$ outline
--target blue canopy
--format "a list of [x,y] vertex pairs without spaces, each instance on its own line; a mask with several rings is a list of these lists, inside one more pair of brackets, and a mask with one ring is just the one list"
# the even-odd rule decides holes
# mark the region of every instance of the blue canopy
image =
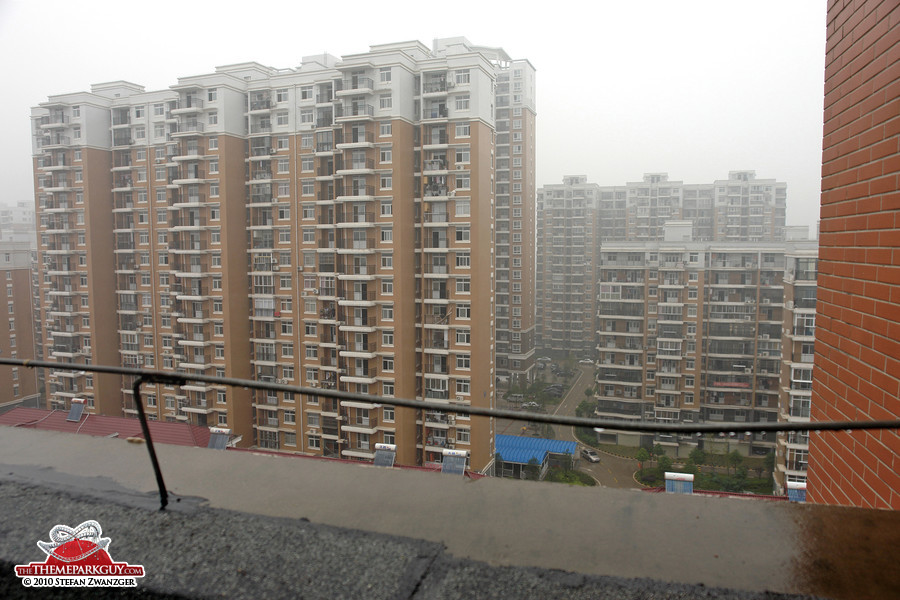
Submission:
[[506,435],[497,435],[495,449],[504,462],[527,464],[534,457],[538,462],[543,463],[548,453],[559,454],[575,454],[577,447],[576,442],[530,437]]

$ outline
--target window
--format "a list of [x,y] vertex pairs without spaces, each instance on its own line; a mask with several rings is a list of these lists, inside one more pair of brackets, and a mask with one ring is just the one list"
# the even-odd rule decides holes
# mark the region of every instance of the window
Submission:
[[290,182],[279,182],[277,189],[277,196],[281,198],[282,197],[288,197],[290,194]]
[[392,189],[392,176],[389,174],[382,174],[380,178],[380,183],[381,189]]
[[80,105],[76,105],[72,106],[72,117],[77,118],[81,117],[80,116]]
[[[279,150],[284,150],[289,149],[290,145],[289,136],[278,136],[276,140],[276,148]],[[309,134],[305,134],[301,136],[301,148],[312,148],[312,136]]]
[[153,106],[153,112],[154,116],[164,116],[165,112],[164,105],[163,103],[155,103]]
[[391,122],[381,122],[380,124],[379,135],[382,137],[388,137],[392,135],[392,126]]
[[470,99],[468,94],[456,96],[455,104],[456,110],[461,111],[465,110],[469,110],[470,104]]
[[296,414],[294,410],[284,410],[284,424],[296,424]]
[[210,196],[213,197],[218,197],[219,195],[219,184],[217,183],[211,183],[210,186]]
[[470,163],[470,150],[468,146],[464,146],[456,149],[455,157],[456,163]]
[[393,242],[393,229],[390,227],[383,227],[381,230],[381,242]]
[[459,268],[470,268],[470,252],[456,252],[456,266]]
[[459,319],[463,319],[467,320],[470,319],[470,304],[458,304],[456,308],[456,317]]
[[380,154],[380,162],[385,163],[392,163],[392,150],[391,146],[381,147]]
[[455,200],[455,216],[470,216],[470,200]]
[[288,88],[276,89],[276,103],[288,102]]
[[[311,109],[301,109],[300,114],[300,124],[312,124],[314,121],[314,111]],[[276,114],[277,125],[288,125],[288,113],[286,112]]]
[[392,94],[383,94],[379,96],[379,107],[382,109],[392,109]]
[[304,196],[310,196],[314,195],[315,188],[315,184],[314,180],[303,180],[301,184],[301,194]]
[[208,124],[212,125],[216,125],[218,122],[218,116],[216,111],[213,111],[208,114]]
[[468,354],[459,354],[456,358],[456,365],[457,369],[465,369],[467,370],[471,368],[471,356]]
[[392,202],[389,198],[388,200],[382,200],[380,204],[380,210],[381,210],[380,214],[383,216],[392,216]]
[[211,160],[209,161],[210,173],[219,173],[219,165],[218,160]]
[[381,283],[381,288],[382,294],[389,295],[393,295],[393,279],[383,279]]
[[394,357],[383,357],[382,362],[382,371],[394,371]]
[[314,169],[314,157],[310,156],[302,156],[301,159],[301,172],[312,172]]
[[470,278],[466,277],[456,278],[456,289],[457,293],[466,294],[470,294]]
[[381,256],[381,267],[384,269],[393,269],[393,253],[383,253]]
[[470,227],[466,226],[457,226],[455,229],[456,242],[470,242]]
[[387,346],[393,346],[394,340],[394,335],[393,330],[386,330],[382,332],[382,345]]
[[470,394],[470,381],[466,379],[467,380],[458,379],[456,382],[456,394],[462,394],[466,395]]
[[380,83],[387,83],[391,82],[392,78],[392,72],[391,67],[382,67],[379,72],[380,74]]
[[470,123],[457,123],[455,127],[455,134],[457,138],[462,137],[470,137]]
[[470,183],[470,177],[469,173],[459,173],[455,175],[455,183],[456,189],[469,189],[471,184]]
[[470,74],[469,69],[461,69],[456,71],[455,76],[456,84],[470,84]]
[[217,150],[218,148],[218,140],[217,136],[212,136],[208,138],[208,149],[211,150]]
[[383,305],[381,311],[381,320],[393,320],[393,305]]
[[209,102],[215,102],[217,99],[217,88],[209,88],[207,93]]
[[313,98],[313,86],[300,86],[300,100],[308,100]]

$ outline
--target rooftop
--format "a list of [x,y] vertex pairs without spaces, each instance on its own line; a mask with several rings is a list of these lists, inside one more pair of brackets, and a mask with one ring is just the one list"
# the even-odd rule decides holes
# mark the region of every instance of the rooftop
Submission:
[[681,496],[488,478],[478,480],[368,465],[293,459],[253,452],[228,452],[161,444],[156,449],[171,496],[170,509],[158,512],[153,473],[144,446],[113,439],[18,428],[0,429],[0,508],[4,515],[4,535],[0,537],[1,593],[23,592],[9,565],[43,559],[35,545],[57,524],[76,525],[89,518],[101,522],[114,559],[144,565],[147,575],[140,584],[155,595],[246,597],[447,598],[489,597],[590,598],[773,598],[764,591],[843,598],[883,598],[891,595],[900,583],[894,557],[887,549],[900,547],[900,512],[702,497]]

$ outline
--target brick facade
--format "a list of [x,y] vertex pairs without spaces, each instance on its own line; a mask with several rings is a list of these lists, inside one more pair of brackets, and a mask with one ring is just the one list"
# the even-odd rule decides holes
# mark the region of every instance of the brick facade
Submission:
[[[900,413],[900,180],[900,5],[894,0],[832,0],[828,2],[817,330],[811,421],[895,419]],[[872,432],[815,433],[811,435],[808,498],[810,502],[900,509],[900,431],[885,430]]]

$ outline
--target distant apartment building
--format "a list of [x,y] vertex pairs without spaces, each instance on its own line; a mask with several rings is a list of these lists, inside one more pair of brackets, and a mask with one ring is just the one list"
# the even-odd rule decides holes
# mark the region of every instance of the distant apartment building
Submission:
[[[900,33],[897,3],[863,0],[850,4],[829,2],[827,13],[820,250],[818,266],[818,313],[810,420],[884,420],[900,418],[900,185],[897,175],[900,165],[900,87],[896,70]],[[807,496],[810,502],[900,510],[900,430],[890,429],[868,431],[812,432]]]
[[[777,447],[774,433],[742,433],[740,423],[778,421],[781,387],[783,331],[785,320],[785,276],[789,271],[785,256],[814,251],[815,242],[750,243],[664,241],[607,243],[601,247],[597,304],[597,346],[599,365],[596,375],[599,417],[636,421],[697,423],[704,422],[734,423],[736,433],[728,437],[656,435],[651,442],[672,447],[676,456],[684,456],[698,445],[715,452],[738,449],[744,454],[765,454]],[[601,441],[629,445],[649,442],[637,434],[608,430],[600,434]],[[692,224],[684,223],[673,227],[688,237]]]
[[[306,57],[297,69],[273,69],[252,62],[217,68],[213,74],[182,77],[171,89],[149,92],[127,81],[95,85],[91,92],[54,96],[32,111],[40,257],[46,273],[40,292],[48,340],[61,330],[69,333],[66,343],[47,343],[48,356],[60,361],[147,367],[441,402],[492,406],[498,374],[527,375],[533,360],[533,282],[526,266],[533,261],[534,69],[525,61],[512,61],[502,49],[474,46],[462,38],[436,40],[432,49],[414,41],[373,46],[370,52],[338,58],[328,55]],[[210,385],[146,386],[142,399],[151,418],[230,428],[247,446],[371,460],[376,442],[397,443],[397,461],[406,465],[439,462],[446,448],[468,449],[471,467],[480,471],[493,460],[493,421],[356,401]],[[130,377],[58,373],[50,384],[49,405],[64,406],[75,396],[86,396],[90,410],[111,415],[135,413]]]
[[36,239],[35,234],[35,213],[33,203],[21,201],[11,205],[0,205],[0,243],[8,242],[29,244],[31,248],[35,248]]
[[[0,336],[0,356],[27,360],[39,358],[36,353],[32,277],[32,244],[28,242],[16,242],[2,241],[0,246],[0,302],[5,308],[6,320],[2,326],[4,334]],[[18,402],[35,399],[38,391],[37,375],[34,369],[4,365],[0,370],[0,388],[7,391],[2,402]],[[66,332],[60,332],[59,341],[63,343]]]
[[693,225],[692,238],[697,241],[778,241],[784,239],[786,200],[786,184],[772,179],[757,179],[755,170],[730,171],[727,179],[704,183],[685,184],[681,181],[670,181],[667,173],[646,173],[641,182],[630,182],[620,186],[601,186],[599,200],[599,241],[663,240],[665,222],[676,220],[690,220]]
[[536,207],[537,253],[535,278],[537,331],[538,347],[541,351],[560,353],[576,352],[593,356],[595,337],[596,294],[594,288],[596,277],[594,267],[597,263],[598,241],[594,234],[597,230],[599,185],[587,182],[586,176],[565,176],[562,184],[545,185],[538,190]]
[[[785,254],[784,301],[781,355],[782,359],[779,407],[781,422],[804,423],[810,421],[814,354],[817,292],[817,247],[795,248]],[[776,470],[774,476],[777,492],[785,493],[789,483],[805,484],[809,452],[809,431],[796,431],[781,433],[777,437]]]

